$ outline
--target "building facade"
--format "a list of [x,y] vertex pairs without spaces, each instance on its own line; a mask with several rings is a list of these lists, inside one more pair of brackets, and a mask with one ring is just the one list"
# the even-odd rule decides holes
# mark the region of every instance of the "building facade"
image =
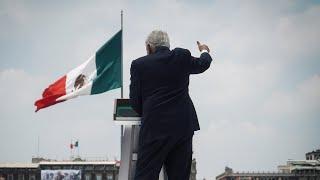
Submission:
[[35,180],[40,179],[40,172],[38,164],[30,163],[29,164],[23,163],[14,163],[10,164],[0,164],[0,180]]
[[225,172],[217,176],[215,180],[320,180],[320,163],[319,154],[317,154],[320,150],[316,150],[306,154],[306,160],[288,160],[286,165],[282,165],[278,166],[278,172],[235,172],[230,168],[226,167]]
[[306,153],[306,160],[320,160],[320,149],[318,149],[318,150]]
[[193,157],[192,162],[190,176],[189,180],[196,180],[197,169],[196,168],[196,159],[194,158]]
[[82,173],[80,173],[80,177],[78,178],[73,177],[75,180],[80,178],[86,180],[118,180],[118,176],[120,164],[118,161],[42,161],[37,163],[21,164],[0,164],[0,180],[41,180],[41,172],[45,171],[49,171],[56,172],[67,170],[77,170]]
[[278,171],[280,172],[234,172],[233,172],[232,168],[231,171],[226,171],[220,175],[215,178],[218,180],[320,180],[320,175],[319,171],[315,173],[314,172],[304,171],[297,171],[289,173]]
[[[120,165],[120,161],[86,161],[78,159],[71,161],[59,161],[40,158],[33,158],[31,163],[0,163],[0,180],[41,180],[41,173],[49,171],[56,172],[68,170],[80,170],[80,177],[73,177],[69,179],[76,180],[82,179],[85,180],[118,180],[118,177]],[[197,172],[196,167],[196,160],[193,158],[190,175],[190,180],[196,180],[196,176]],[[60,179],[53,176],[45,178],[46,179],[53,180]]]

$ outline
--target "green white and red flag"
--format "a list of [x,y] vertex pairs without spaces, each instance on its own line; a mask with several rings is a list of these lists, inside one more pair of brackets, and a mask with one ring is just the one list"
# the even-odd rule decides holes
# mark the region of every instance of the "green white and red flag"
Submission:
[[47,87],[44,91],[41,99],[37,100],[34,104],[36,107],[36,112],[43,108],[83,95],[90,95],[102,93],[110,90],[118,88],[122,86],[121,70],[122,42],[122,30],[120,30],[107,42],[91,57],[89,59],[60,78],[52,84]]

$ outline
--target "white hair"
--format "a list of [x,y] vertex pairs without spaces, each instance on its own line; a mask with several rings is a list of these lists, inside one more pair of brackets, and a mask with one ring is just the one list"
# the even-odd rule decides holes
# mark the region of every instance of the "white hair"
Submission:
[[145,42],[147,46],[148,45],[149,45],[153,47],[154,48],[160,46],[164,46],[170,48],[170,43],[168,35],[165,31],[157,30],[155,30],[151,32],[148,36]]

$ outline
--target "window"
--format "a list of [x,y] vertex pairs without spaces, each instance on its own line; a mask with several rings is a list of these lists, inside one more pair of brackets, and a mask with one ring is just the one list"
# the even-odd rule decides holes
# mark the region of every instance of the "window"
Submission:
[[8,180],[13,180],[13,174],[9,174],[8,176]]
[[36,180],[36,178],[34,174],[30,174],[29,176],[29,180]]
[[96,180],[102,180],[102,175],[100,174],[96,174]]
[[24,180],[24,174],[19,174],[18,176],[18,180]]
[[113,180],[113,175],[111,174],[107,174],[107,180]]
[[91,180],[91,174],[85,174],[85,180]]

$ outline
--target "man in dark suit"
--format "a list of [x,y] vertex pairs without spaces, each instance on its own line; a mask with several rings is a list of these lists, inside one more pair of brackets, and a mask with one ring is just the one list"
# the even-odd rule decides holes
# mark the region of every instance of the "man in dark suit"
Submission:
[[135,180],[158,180],[161,168],[164,164],[169,180],[188,180],[189,178],[192,159],[192,139],[194,132],[200,129],[196,112],[188,91],[189,81],[190,74],[198,74],[207,70],[210,66],[212,60],[210,55],[208,46],[197,42],[201,55],[199,59],[192,56],[189,50],[180,48],[170,49],[169,37],[166,32],[156,30],[151,32],[146,41],[146,45],[147,55],[137,59],[132,62],[130,71],[131,75],[130,94],[130,102],[134,109],[141,117],[142,123],[139,136],[138,158],[136,167]]

